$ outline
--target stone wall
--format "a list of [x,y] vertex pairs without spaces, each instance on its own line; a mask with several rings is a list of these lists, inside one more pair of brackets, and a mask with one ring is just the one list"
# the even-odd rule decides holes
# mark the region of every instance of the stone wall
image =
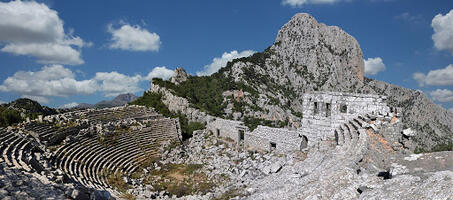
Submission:
[[293,151],[302,150],[302,148],[306,147],[306,139],[296,131],[291,131],[286,129],[280,128],[273,128],[259,125],[253,132],[248,132],[245,134],[245,138],[244,142],[246,146],[265,151],[271,151],[275,150],[281,152],[288,152]]
[[[245,126],[243,122],[239,121],[227,120],[219,118],[216,118],[215,120],[209,123],[208,122],[207,129],[209,130],[216,136],[218,137],[229,138],[235,141],[235,142],[239,142],[244,139],[244,136],[247,131],[248,133],[248,127]],[[243,134],[241,140],[241,133]]]
[[314,92],[305,94],[303,95],[303,110],[302,129],[301,127],[302,134],[307,136],[309,141],[314,141],[325,140],[333,137],[334,129],[347,122],[361,115],[370,114],[374,114],[392,112],[399,113],[401,110],[388,107],[385,101],[387,97],[386,96],[365,94],[357,94],[333,92]]

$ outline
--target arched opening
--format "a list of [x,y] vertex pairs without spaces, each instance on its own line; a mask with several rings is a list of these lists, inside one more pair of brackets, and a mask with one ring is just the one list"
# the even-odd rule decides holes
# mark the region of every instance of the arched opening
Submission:
[[300,151],[302,151],[302,150],[307,148],[308,146],[308,138],[304,135],[302,135],[302,140],[300,146]]

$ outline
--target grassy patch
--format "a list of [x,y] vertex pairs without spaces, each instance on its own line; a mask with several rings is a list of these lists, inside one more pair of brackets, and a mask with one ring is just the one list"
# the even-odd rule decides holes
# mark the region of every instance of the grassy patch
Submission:
[[259,118],[250,117],[246,116],[243,121],[244,121],[245,126],[247,126],[248,127],[250,131],[252,131],[257,128],[258,125],[260,125],[277,128],[282,128],[288,125],[289,124],[289,120],[288,117],[285,121],[277,120],[275,121],[271,120],[267,120]]
[[141,157],[137,158],[136,162],[139,162],[140,166],[138,166],[142,169],[147,167],[152,166],[153,163],[157,162],[160,158],[152,155],[147,155],[145,159],[143,160],[140,159],[144,157]]
[[221,196],[217,198],[214,199],[217,200],[227,200],[231,199],[235,197],[242,196],[244,196],[243,193],[242,189],[237,189],[237,188],[235,189],[231,189],[226,192]]
[[426,153],[436,152],[447,151],[453,151],[453,143],[449,142],[451,143],[445,143],[439,144],[435,146],[430,150],[427,150],[421,147],[416,147],[416,149],[414,151],[415,154]]
[[197,170],[202,168],[204,166],[201,164],[190,164],[186,165],[186,166],[183,172],[185,174],[192,174]]
[[120,198],[128,200],[135,200],[136,198],[134,195],[126,193],[122,193],[124,194],[120,195]]
[[175,195],[178,197],[195,194],[205,194],[211,191],[216,185],[208,179],[207,175],[197,171],[204,166],[200,164],[168,164],[161,166],[161,170],[152,170],[149,174],[149,176],[145,178],[145,184],[151,185],[158,191],[166,191],[170,193],[170,195]]
[[118,191],[124,193],[129,189],[132,187],[123,180],[123,174],[119,172],[115,173],[112,172],[108,170],[103,170],[103,175],[106,176],[107,181],[109,185],[113,187]]
[[98,143],[103,145],[106,146],[113,146],[117,144],[119,137],[120,134],[118,132],[114,132],[114,133],[108,135],[100,136],[98,138]]

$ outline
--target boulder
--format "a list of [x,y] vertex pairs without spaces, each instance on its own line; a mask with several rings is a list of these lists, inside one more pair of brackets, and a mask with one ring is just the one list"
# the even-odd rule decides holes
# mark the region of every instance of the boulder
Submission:
[[281,166],[280,162],[277,162],[273,163],[270,167],[270,171],[271,173],[275,173],[279,172],[282,167],[282,164]]
[[415,131],[410,128],[406,129],[404,129],[402,133],[404,135],[408,137],[412,137],[415,136],[416,132],[415,134]]

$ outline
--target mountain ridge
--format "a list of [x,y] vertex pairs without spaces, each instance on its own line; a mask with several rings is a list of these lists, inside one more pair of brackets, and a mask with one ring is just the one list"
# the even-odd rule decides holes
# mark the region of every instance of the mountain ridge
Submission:
[[83,109],[90,108],[106,108],[120,106],[127,104],[137,99],[138,97],[131,93],[127,93],[125,94],[121,94],[117,96],[112,100],[104,100],[99,102],[95,104],[82,103],[74,107],[75,108]]

